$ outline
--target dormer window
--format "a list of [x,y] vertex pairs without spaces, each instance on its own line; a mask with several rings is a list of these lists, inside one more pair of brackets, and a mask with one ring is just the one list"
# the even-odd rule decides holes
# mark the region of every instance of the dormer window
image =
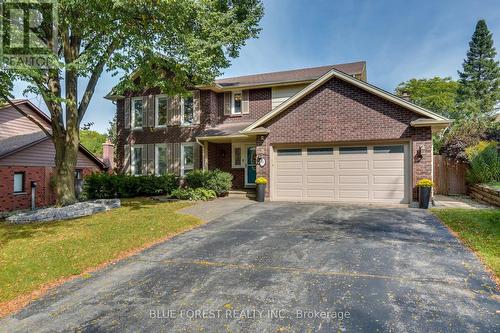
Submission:
[[241,115],[242,111],[242,92],[240,91],[238,92],[233,92],[232,95],[232,104],[231,113],[234,115]]

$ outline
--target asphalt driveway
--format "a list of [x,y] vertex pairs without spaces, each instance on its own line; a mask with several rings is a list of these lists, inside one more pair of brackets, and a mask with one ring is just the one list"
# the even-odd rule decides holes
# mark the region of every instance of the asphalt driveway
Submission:
[[467,250],[430,214],[422,210],[310,204],[264,203],[246,207],[96,273],[89,277],[69,282],[12,316],[0,321],[0,331],[29,331],[33,332],[66,331],[94,332],[98,331],[233,332],[360,332],[500,332],[500,297],[483,267],[472,253]]

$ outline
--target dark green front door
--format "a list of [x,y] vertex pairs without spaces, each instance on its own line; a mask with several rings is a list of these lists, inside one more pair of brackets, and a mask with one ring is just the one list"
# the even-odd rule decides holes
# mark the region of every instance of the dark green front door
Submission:
[[256,175],[256,164],[255,147],[249,146],[251,147],[247,147],[247,156],[246,177],[246,184],[244,185],[255,185]]

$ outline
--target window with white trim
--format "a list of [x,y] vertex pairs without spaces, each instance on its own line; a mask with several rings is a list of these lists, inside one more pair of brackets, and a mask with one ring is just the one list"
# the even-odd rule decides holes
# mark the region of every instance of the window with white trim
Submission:
[[185,126],[188,126],[193,124],[194,116],[194,102],[192,94],[191,96],[186,97],[182,98],[181,109],[181,124]]
[[168,102],[168,97],[165,95],[157,95],[155,98],[155,119],[156,127],[163,127],[167,125]]
[[14,193],[23,193],[25,190],[25,185],[24,187],[25,179],[25,173],[23,172],[15,172],[14,175]]
[[193,170],[194,168],[194,143],[182,143],[181,148],[181,175],[185,175],[188,172]]
[[132,105],[132,126],[135,128],[141,128],[143,125],[143,102],[142,97],[135,97],[137,98],[133,98],[131,103]]
[[234,115],[240,115],[242,112],[242,92],[240,91],[236,92],[232,92],[232,100],[231,113]]
[[132,145],[131,148],[131,171],[132,175],[140,175],[144,174],[143,165],[143,161],[142,163],[143,157],[144,149],[143,145]]
[[241,144],[232,144],[232,168],[244,168],[243,146],[242,144]]
[[168,170],[167,167],[167,151],[166,144],[156,144],[155,147],[155,174],[158,175],[162,175],[166,174]]

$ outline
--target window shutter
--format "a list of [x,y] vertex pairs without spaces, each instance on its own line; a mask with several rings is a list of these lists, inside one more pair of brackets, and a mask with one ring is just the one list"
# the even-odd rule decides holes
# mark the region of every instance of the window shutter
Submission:
[[194,92],[193,90],[193,114],[194,112],[193,119],[193,124],[200,124],[201,120],[201,105],[200,92],[199,90],[195,90]]
[[242,93],[242,114],[248,114],[250,113],[249,106],[249,90],[243,90]]
[[130,145],[126,144],[125,146],[124,144],[124,151],[123,164],[123,168],[122,172],[129,174],[130,172],[130,168],[131,164],[130,157],[131,149]]
[[224,115],[231,115],[231,99],[232,95],[231,92],[225,92],[224,95]]
[[155,174],[155,145],[153,144],[147,144],[147,173],[150,174]]
[[142,100],[143,104],[143,110],[142,108],[143,118],[143,122],[142,127],[148,127],[148,113],[149,105],[148,96],[143,96]]
[[145,144],[143,145],[142,146],[142,169],[143,175],[147,174],[148,172],[148,152],[147,145]]
[[155,127],[155,99],[153,95],[149,95],[147,98],[147,111],[148,117],[147,121],[148,127]]
[[181,144],[179,143],[173,143],[172,146],[172,169],[175,174],[180,175],[181,163]]
[[173,154],[173,144],[171,143],[166,143],[166,150],[167,166],[167,170],[169,173],[173,173],[174,172],[173,167],[173,160],[172,158]]
[[200,145],[195,142],[193,148],[193,168],[196,169],[200,169]]
[[129,129],[131,125],[131,99],[129,98],[125,98],[124,103],[124,127],[127,129]]
[[180,125],[181,119],[181,98],[180,96],[176,96],[171,98],[172,104],[171,103],[172,114],[171,123],[174,125]]

